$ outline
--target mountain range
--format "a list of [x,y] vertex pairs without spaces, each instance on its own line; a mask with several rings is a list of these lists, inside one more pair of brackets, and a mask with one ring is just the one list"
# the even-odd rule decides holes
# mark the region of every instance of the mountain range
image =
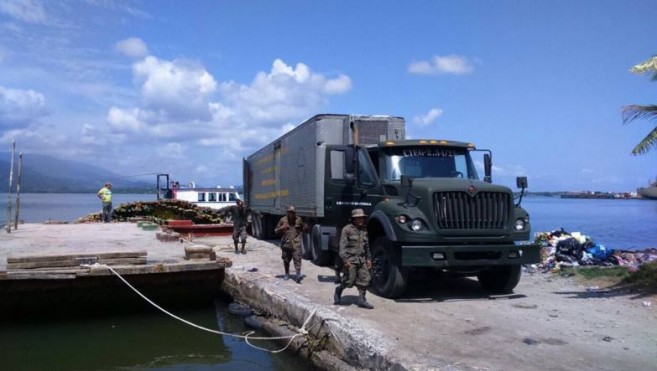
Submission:
[[[126,179],[126,177],[99,167],[76,161],[59,159],[51,156],[38,154],[23,154],[23,158],[21,171],[20,188],[21,193],[40,193],[44,192],[61,193],[78,193],[97,192],[107,180],[112,183],[114,192],[121,193],[143,193],[155,191],[155,174],[152,182]],[[9,182],[11,154],[7,152],[0,152],[0,192],[7,192],[9,188]],[[18,178],[18,154],[14,158],[14,168],[12,180],[12,192],[15,192]]]

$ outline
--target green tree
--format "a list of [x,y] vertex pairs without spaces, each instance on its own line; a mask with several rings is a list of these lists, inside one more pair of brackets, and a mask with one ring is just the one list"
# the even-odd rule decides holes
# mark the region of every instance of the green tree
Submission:
[[[622,111],[623,123],[627,124],[637,119],[657,119],[657,105],[628,105],[623,107]],[[645,154],[650,151],[653,147],[657,147],[657,124],[655,127],[648,133],[649,134],[638,143],[632,151],[632,155],[640,155]],[[631,68],[630,72],[637,74],[652,73],[651,81],[657,81],[657,55],[646,61]]]

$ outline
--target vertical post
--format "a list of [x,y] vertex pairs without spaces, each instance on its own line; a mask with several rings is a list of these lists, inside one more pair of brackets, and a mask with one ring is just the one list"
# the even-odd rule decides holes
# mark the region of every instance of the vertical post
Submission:
[[11,233],[11,195],[13,179],[13,167],[15,148],[15,141],[12,141],[12,149],[10,166],[9,181],[8,195],[7,208],[7,220],[6,229],[7,233]]
[[14,230],[16,230],[18,225],[20,208],[20,185],[21,181],[22,163],[22,156],[24,155],[21,153],[23,152],[19,153],[19,158],[17,176],[17,182],[16,189],[17,193],[16,200],[15,215],[14,226]]

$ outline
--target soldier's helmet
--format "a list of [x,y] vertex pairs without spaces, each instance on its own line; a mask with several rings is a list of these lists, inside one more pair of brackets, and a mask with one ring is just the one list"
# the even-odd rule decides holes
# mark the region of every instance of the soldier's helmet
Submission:
[[365,214],[363,209],[357,208],[358,209],[353,209],[351,212],[351,217],[352,219],[360,217],[366,217],[367,215]]
[[296,210],[295,206],[291,205],[290,204],[287,208],[287,212],[296,212]]

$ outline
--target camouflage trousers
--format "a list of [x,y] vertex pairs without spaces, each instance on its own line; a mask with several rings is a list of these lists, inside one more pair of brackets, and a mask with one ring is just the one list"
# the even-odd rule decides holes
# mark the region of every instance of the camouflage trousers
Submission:
[[246,226],[242,227],[234,227],[232,237],[235,243],[239,240],[243,243],[245,243],[247,238]]
[[371,279],[370,271],[364,262],[358,263],[350,262],[349,267],[345,270],[343,270],[344,274],[340,285],[344,288],[350,288],[354,286],[361,287],[365,287],[369,286]]
[[302,261],[301,252],[301,248],[290,249],[282,248],[282,259],[286,267],[289,266],[290,262],[294,260],[294,266],[295,270],[300,271],[301,269],[301,259]]

